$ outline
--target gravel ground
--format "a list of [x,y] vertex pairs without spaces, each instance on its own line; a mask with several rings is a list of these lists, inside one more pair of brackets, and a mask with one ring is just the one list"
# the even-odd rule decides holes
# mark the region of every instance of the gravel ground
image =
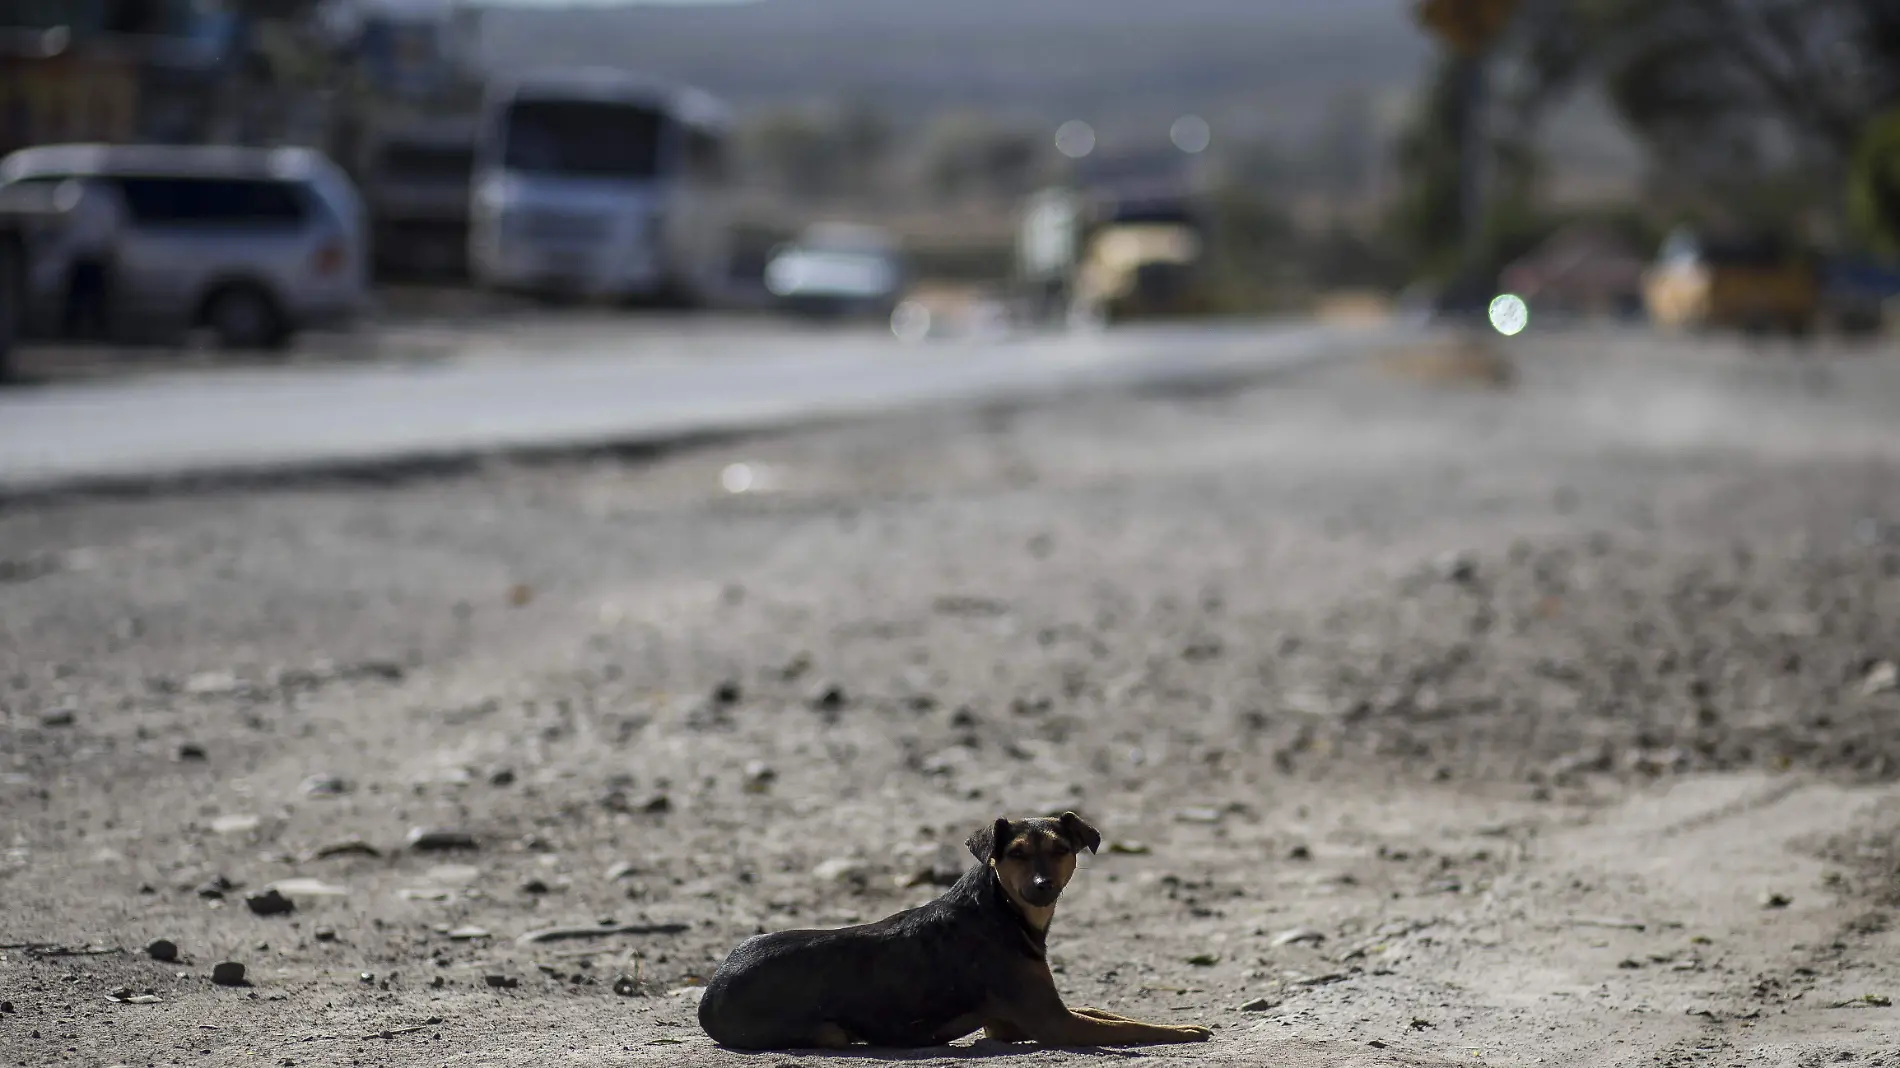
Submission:
[[[1367,359],[1236,392],[1098,397],[1031,409],[925,414],[659,456],[510,467],[432,481],[33,503],[0,514],[0,1064],[251,1065],[827,1064],[826,1056],[744,1056],[711,1047],[693,1019],[694,985],[751,932],[867,920],[927,899],[966,862],[957,842],[994,816],[1075,807],[1112,843],[1076,876],[1050,939],[1059,982],[1073,1002],[1216,1029],[1211,1043],[1134,1053],[1156,1064],[1900,1064],[1900,937],[1892,933],[1900,804],[1900,361],[1578,333],[1523,341],[1513,389],[1414,381]],[[1089,1063],[1104,1055],[968,1042],[902,1059]],[[219,962],[243,963],[247,986],[214,984]]]

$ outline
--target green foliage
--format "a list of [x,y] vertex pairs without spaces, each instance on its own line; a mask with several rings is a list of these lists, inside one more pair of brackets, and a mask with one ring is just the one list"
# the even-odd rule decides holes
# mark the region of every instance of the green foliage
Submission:
[[1856,236],[1864,245],[1887,256],[1900,256],[1900,110],[1895,110],[1871,124],[1854,157],[1849,184],[1849,212]]

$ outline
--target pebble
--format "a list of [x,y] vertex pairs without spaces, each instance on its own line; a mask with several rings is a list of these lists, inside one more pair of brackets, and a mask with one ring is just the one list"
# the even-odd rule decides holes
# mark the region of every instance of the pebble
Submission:
[[350,786],[344,779],[333,774],[315,774],[304,779],[300,786],[301,793],[311,796],[337,796],[349,792]]
[[499,989],[513,989],[519,986],[519,981],[514,977],[495,974],[484,975],[484,981],[488,987]]
[[214,876],[195,888],[196,894],[202,898],[213,899],[222,899],[228,891],[236,889],[237,885],[225,876],[221,874]]
[[1265,997],[1259,997],[1246,1002],[1239,1006],[1240,1011],[1251,1012],[1261,1012],[1268,1011],[1276,1006],[1277,1002]]
[[1278,947],[1306,942],[1318,943],[1324,941],[1326,937],[1322,932],[1311,928],[1301,927],[1287,930],[1275,935],[1269,944]]
[[447,931],[447,937],[456,941],[467,941],[491,938],[491,934],[487,929],[477,926],[463,926]]
[[176,759],[181,762],[192,761],[202,761],[207,759],[207,753],[201,744],[189,742],[179,744],[176,753]]
[[1767,892],[1762,895],[1761,902],[1762,907],[1772,909],[1784,908],[1792,904],[1792,897],[1780,892]]
[[847,702],[847,697],[843,688],[835,683],[823,683],[812,690],[809,702],[812,708],[825,711],[835,711],[843,708]]
[[62,709],[45,713],[40,716],[41,727],[54,728],[71,726],[75,722],[74,712]]
[[672,803],[669,796],[664,793],[655,793],[647,798],[640,806],[639,811],[648,814],[662,814],[672,811]]
[[1873,666],[1864,679],[1862,685],[1862,693],[1869,697],[1900,689],[1900,666],[1891,661],[1882,661]]
[[409,849],[423,852],[461,850],[471,850],[479,848],[478,840],[470,833],[454,829],[428,828],[417,827],[410,831],[406,841]]
[[727,679],[717,684],[713,689],[712,698],[716,703],[723,705],[730,705],[738,703],[742,698],[743,691],[740,683],[733,679]]
[[208,671],[191,675],[184,681],[182,689],[185,693],[197,696],[207,696],[227,694],[235,692],[242,686],[234,674],[226,671]]
[[270,888],[261,893],[251,895],[246,898],[246,903],[251,912],[260,916],[269,916],[287,914],[295,911],[295,903],[275,888]]
[[178,949],[174,942],[162,938],[153,941],[147,947],[146,951],[151,959],[162,962],[172,962],[177,960],[178,954]]
[[1107,848],[1107,852],[1112,854],[1129,855],[1147,855],[1151,853],[1151,847],[1143,843],[1135,841],[1114,841]]
[[1477,567],[1475,559],[1467,552],[1451,551],[1440,555],[1434,562],[1434,569],[1443,580],[1459,583],[1469,582],[1476,577]]
[[1313,857],[1310,849],[1307,845],[1299,844],[1292,847],[1287,854],[1289,860],[1298,861],[1308,861]]
[[347,887],[326,883],[318,879],[307,877],[295,877],[272,882],[266,889],[293,897],[339,897],[348,896],[349,892]]
[[325,927],[318,927],[313,932],[313,936],[316,941],[321,942],[336,942],[338,939],[338,934],[333,928]]
[[503,767],[492,772],[489,777],[489,782],[492,786],[503,787],[513,784],[516,780],[516,772],[511,768]]
[[521,890],[524,894],[539,895],[550,893],[550,886],[539,878],[529,880],[521,885]]
[[613,983],[612,990],[616,995],[625,997],[639,994],[638,983],[633,977],[623,974],[616,977]]
[[213,966],[211,977],[214,984],[226,986],[238,986],[245,985],[246,966],[242,963],[230,961],[225,961]]
[[842,882],[863,880],[866,876],[866,868],[863,862],[843,857],[833,857],[820,863],[813,868],[811,873],[814,878],[822,882]]
[[380,857],[381,851],[359,838],[351,838],[318,846],[305,855],[310,859],[325,859],[338,856],[353,855]]
[[604,875],[608,881],[619,881],[638,873],[638,867],[632,861],[619,861],[609,867]]
[[0,1014],[14,1014],[16,1011],[14,1005],[11,1001],[0,1001]]
[[744,771],[744,790],[749,793],[763,793],[768,791],[771,785],[777,778],[777,772],[767,763],[755,760],[747,764]]
[[210,822],[211,830],[219,834],[238,834],[247,833],[258,828],[261,823],[261,818],[253,814],[228,814],[215,817]]

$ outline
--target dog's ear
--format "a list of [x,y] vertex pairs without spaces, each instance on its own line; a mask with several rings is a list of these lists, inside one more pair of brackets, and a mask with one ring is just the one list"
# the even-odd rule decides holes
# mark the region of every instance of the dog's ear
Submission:
[[1088,848],[1091,853],[1098,852],[1101,845],[1101,837],[1098,831],[1073,811],[1067,811],[1058,816],[1058,821],[1065,834],[1075,846]]
[[1010,837],[1010,821],[1006,818],[998,818],[992,824],[979,829],[966,841],[966,845],[974,857],[981,863],[987,863],[993,859],[999,849],[1006,847]]

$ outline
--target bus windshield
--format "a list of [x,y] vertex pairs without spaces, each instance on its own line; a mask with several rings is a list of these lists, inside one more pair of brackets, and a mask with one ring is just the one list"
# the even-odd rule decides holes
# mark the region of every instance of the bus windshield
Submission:
[[628,103],[529,100],[512,103],[504,115],[503,164],[507,169],[534,174],[577,177],[652,178],[658,174],[663,113],[651,107]]

